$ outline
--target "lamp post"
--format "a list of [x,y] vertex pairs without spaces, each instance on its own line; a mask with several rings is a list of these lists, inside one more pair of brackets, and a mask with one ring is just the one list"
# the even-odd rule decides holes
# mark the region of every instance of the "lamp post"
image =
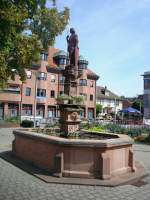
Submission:
[[34,129],[36,126],[36,103],[37,89],[37,80],[36,82],[37,76],[37,72],[35,71],[34,73],[35,77],[34,88],[35,92],[34,93]]
[[116,124],[116,96],[115,98],[115,113],[114,117],[115,119],[114,120]]

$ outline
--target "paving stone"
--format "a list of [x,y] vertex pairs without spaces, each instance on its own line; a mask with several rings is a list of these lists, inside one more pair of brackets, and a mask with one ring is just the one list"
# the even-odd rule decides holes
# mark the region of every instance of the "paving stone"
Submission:
[[[33,176],[27,173],[7,162],[0,157],[0,200],[43,200],[78,200],[83,199],[88,200],[104,200],[108,199],[117,200],[150,200],[150,177],[146,177],[144,180],[148,184],[138,187],[131,185],[126,185],[113,188],[111,187],[86,186],[74,185],[52,184],[48,184]],[[148,145],[143,145],[136,144],[134,147],[136,158],[141,161],[150,173],[150,158],[149,160],[150,146]],[[12,129],[0,129],[0,154],[11,149],[11,145],[13,138]]]

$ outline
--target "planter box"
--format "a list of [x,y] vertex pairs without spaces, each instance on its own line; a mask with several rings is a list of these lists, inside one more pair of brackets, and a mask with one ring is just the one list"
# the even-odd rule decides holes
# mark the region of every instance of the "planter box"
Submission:
[[69,100],[65,99],[67,100],[59,99],[57,100],[57,104],[68,104]]

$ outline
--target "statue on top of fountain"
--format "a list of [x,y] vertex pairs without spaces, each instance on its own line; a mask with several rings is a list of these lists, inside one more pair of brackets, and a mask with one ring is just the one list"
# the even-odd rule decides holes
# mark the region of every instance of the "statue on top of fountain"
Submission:
[[67,48],[69,55],[69,63],[71,67],[75,70],[75,74],[79,73],[78,72],[78,60],[79,50],[78,43],[79,43],[78,39],[78,35],[76,33],[74,28],[70,28],[70,33],[71,33],[70,37],[68,34],[66,38],[68,46],[68,50]]

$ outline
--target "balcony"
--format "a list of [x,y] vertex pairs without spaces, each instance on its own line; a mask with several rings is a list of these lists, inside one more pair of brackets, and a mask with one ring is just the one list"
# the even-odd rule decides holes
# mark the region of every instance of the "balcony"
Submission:
[[47,99],[48,98],[44,97],[37,96],[36,99],[37,103],[46,103]]
[[20,87],[7,87],[9,88],[5,88],[0,91],[11,93],[20,94]]
[[10,93],[2,92],[0,92],[0,99],[3,103],[3,101],[12,102],[17,102],[21,101],[21,95],[17,93],[8,92]]

